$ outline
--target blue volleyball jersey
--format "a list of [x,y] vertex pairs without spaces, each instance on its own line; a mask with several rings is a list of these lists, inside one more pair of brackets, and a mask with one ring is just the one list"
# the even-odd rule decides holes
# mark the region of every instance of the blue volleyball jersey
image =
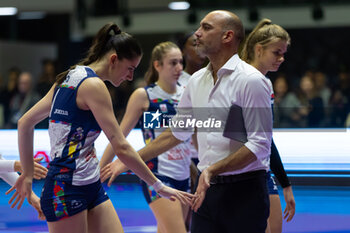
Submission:
[[[183,180],[189,178],[190,174],[189,168],[191,161],[191,145],[189,139],[188,141],[181,143],[169,150],[147,162],[148,167],[152,170],[153,173],[157,175],[166,176],[176,180]],[[176,94],[170,94],[166,92],[157,85],[155,83],[145,87],[150,103],[147,111],[152,112],[156,112],[157,110],[161,113],[170,116],[177,114],[175,108],[180,100],[182,94],[184,90],[184,86],[177,85]],[[140,123],[145,143],[147,144],[159,135],[164,130],[156,130],[148,128],[147,129],[143,128],[143,119],[141,116]]]
[[99,178],[99,162],[96,156],[96,152],[94,146],[94,142],[100,134],[101,129],[90,110],[82,110],[78,108],[76,101],[78,88],[85,79],[99,76],[90,68],[86,66],[76,66],[76,68],[70,71],[63,83],[56,87],[53,99],[49,119],[49,132],[51,148],[50,156],[51,160],[48,175],[52,177],[56,180],[63,181],[75,185],[86,185],[96,182]]

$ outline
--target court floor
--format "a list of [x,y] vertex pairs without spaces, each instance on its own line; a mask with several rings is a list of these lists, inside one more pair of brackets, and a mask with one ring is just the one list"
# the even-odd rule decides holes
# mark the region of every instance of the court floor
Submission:
[[[325,186],[294,186],[294,192],[296,203],[296,214],[292,222],[283,224],[283,232],[288,233],[350,233],[350,184],[349,187]],[[156,233],[156,222],[150,210],[143,197],[141,189],[139,185],[134,183],[119,183],[113,185],[111,188],[105,187],[117,211],[126,233]],[[48,232],[45,221],[38,221],[36,211],[26,202],[21,210],[11,209],[7,203],[10,197],[5,195],[6,190],[10,187],[5,183],[0,180],[0,232],[17,233],[32,233],[36,232],[41,233]],[[44,182],[36,182],[34,185],[34,191],[39,195]]]

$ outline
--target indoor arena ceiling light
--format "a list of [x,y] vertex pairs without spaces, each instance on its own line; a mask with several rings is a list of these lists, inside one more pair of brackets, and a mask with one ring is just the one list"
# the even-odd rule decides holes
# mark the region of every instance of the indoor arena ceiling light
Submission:
[[16,15],[17,11],[17,8],[13,7],[0,7],[0,16],[5,16]]
[[169,9],[174,10],[186,10],[190,8],[190,4],[188,2],[184,1],[179,1],[175,2],[170,2],[168,5]]

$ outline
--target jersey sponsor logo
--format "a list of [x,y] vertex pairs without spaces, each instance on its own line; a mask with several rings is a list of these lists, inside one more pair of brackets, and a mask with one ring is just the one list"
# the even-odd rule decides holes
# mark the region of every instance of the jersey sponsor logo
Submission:
[[83,203],[81,201],[77,200],[72,200],[71,203],[71,209],[77,209],[81,207],[82,207]]
[[54,114],[62,115],[66,116],[70,115],[68,113],[68,111],[60,109],[55,109]]
[[184,159],[184,155],[190,155],[190,150],[188,149],[173,148],[169,150],[167,154],[168,154],[168,160],[182,160]]
[[165,104],[160,104],[159,107],[162,113],[167,113],[168,112],[167,105]]
[[70,179],[70,175],[68,174],[56,174],[55,177],[56,179],[63,180]]
[[168,154],[168,160],[172,161],[177,160],[183,160],[183,157],[180,155],[172,154]]

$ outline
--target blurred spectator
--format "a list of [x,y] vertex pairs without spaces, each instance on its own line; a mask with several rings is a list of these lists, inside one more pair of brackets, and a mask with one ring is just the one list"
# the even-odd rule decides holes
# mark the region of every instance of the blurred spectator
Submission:
[[342,90],[343,95],[347,97],[348,100],[350,100],[350,74],[347,72],[340,72],[338,76],[338,81],[341,92]]
[[1,105],[3,106],[3,121],[5,125],[9,120],[10,111],[9,107],[10,103],[11,100],[18,91],[17,86],[18,86],[18,82],[20,71],[17,67],[13,67],[8,70],[8,72],[7,83],[3,89],[1,89],[0,96]]
[[345,127],[350,128],[350,114],[349,112],[346,120],[345,123]]
[[289,90],[289,84],[287,79],[284,75],[280,75],[275,79],[274,84],[275,99],[274,102],[274,127],[279,128],[291,128],[300,127],[300,121],[302,117],[299,112],[301,105],[300,101],[294,93]]
[[300,88],[298,96],[302,106],[299,112],[305,117],[301,121],[301,127],[319,127],[323,126],[324,114],[324,108],[323,101],[316,89],[315,84],[312,78],[308,75],[304,75],[300,81]]
[[[49,59],[44,59],[42,62],[42,71],[35,89],[41,98],[45,96],[50,89],[54,83],[56,79],[56,70],[55,63],[53,60]],[[48,119],[49,118],[47,118],[42,121],[36,125],[36,128],[45,129],[47,129],[49,124]]]
[[348,127],[346,122],[348,117],[349,121],[350,120],[349,116],[350,110],[350,78],[349,73],[345,72],[340,72],[338,76],[337,84],[333,91],[330,100],[330,127]]
[[18,119],[38,101],[40,100],[40,98],[39,94],[34,91],[33,88],[32,83],[33,85],[32,75],[28,72],[22,72],[19,77],[18,86],[18,91],[13,97],[10,102],[9,107],[9,109],[10,113],[8,122],[6,124],[6,128],[16,128]]
[[56,70],[54,61],[49,59],[44,59],[42,63],[42,72],[40,77],[36,86],[36,90],[38,94],[42,97],[46,95],[46,94],[50,89],[54,83],[56,78]]
[[322,98],[324,106],[327,107],[328,107],[329,102],[331,94],[331,91],[329,87],[328,86],[328,81],[325,73],[321,72],[322,71],[318,71],[316,72],[315,72],[313,77],[315,86],[315,89],[319,96]]
[[316,71],[313,75],[313,80],[315,85],[315,89],[318,94],[322,99],[324,108],[324,114],[323,125],[321,126],[328,126],[330,125],[331,117],[331,106],[329,106],[330,102],[330,98],[332,93],[330,88],[329,87],[329,83],[327,79],[327,77],[325,73],[321,71]]
[[349,100],[347,98],[342,92],[340,88],[339,87],[335,89],[334,90],[330,99],[330,106],[329,111],[330,109],[329,118],[329,126],[334,128],[338,128],[346,126],[345,125],[345,123],[348,113]]

